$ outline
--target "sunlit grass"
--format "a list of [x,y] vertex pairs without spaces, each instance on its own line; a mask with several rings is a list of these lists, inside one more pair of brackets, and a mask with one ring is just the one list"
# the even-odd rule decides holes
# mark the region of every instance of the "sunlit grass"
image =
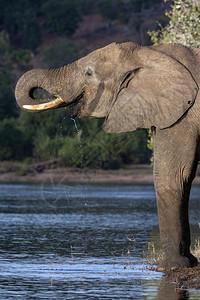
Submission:
[[[148,265],[153,266],[157,266],[162,259],[163,258],[163,254],[162,249],[159,253],[156,249],[155,244],[154,242],[149,242],[147,245],[147,249],[145,253],[145,257]],[[191,250],[191,252],[200,262],[200,238],[196,238],[195,241],[194,245]]]
[[160,252],[156,251],[155,243],[153,242],[148,242],[147,247],[146,256],[145,254],[146,260],[148,265],[153,266],[157,266],[162,259],[163,258],[163,254],[162,249]]
[[198,238],[196,239],[195,240],[194,248],[191,250],[191,252],[198,260],[199,262],[200,260],[200,238]]

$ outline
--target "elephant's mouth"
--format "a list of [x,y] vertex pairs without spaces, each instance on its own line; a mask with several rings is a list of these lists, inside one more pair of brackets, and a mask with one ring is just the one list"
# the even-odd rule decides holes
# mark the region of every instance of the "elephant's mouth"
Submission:
[[[74,118],[82,117],[82,113],[84,106],[84,94],[82,93],[73,103],[73,105],[71,109],[71,117]],[[72,104],[71,102],[70,104]]]

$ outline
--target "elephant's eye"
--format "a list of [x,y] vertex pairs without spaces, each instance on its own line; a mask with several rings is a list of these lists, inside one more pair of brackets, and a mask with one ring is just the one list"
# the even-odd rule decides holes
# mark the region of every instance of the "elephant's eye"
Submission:
[[88,76],[92,76],[93,72],[90,68],[86,70],[85,75]]

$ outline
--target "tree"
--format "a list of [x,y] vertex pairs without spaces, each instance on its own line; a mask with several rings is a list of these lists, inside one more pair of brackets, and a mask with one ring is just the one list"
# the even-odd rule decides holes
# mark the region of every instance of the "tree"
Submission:
[[13,91],[12,87],[14,84],[15,78],[13,70],[22,70],[24,71],[30,68],[29,64],[30,56],[30,51],[21,49],[13,51],[10,45],[9,40],[9,36],[5,31],[1,31],[0,34],[0,114],[1,118],[0,121],[5,118],[17,117],[18,113],[16,102]]
[[130,133],[111,134],[107,133],[102,130],[102,126],[103,120],[99,119],[82,119],[77,121],[79,132],[72,131],[63,138],[63,144],[58,152],[58,156],[63,158],[65,162],[68,166],[82,166],[96,168],[108,168],[112,169],[119,168],[122,164],[135,163],[148,163],[152,152],[147,149],[146,143],[147,135],[147,131],[128,132]]
[[108,18],[109,19],[114,20],[118,18],[119,18],[120,14],[121,14],[124,12],[125,8],[124,4],[122,0],[101,0],[99,3],[98,7],[101,14],[104,18]]
[[14,120],[8,119],[4,119],[0,124],[0,142],[1,146],[0,151],[0,161],[5,160],[22,160],[26,157],[32,155],[32,145],[29,139],[26,138],[20,130],[16,126]]
[[9,33],[9,36],[11,43],[19,47],[20,46],[27,49],[35,50],[39,46],[40,42],[40,27],[37,16],[39,6],[38,1],[24,0],[16,0],[18,1],[12,0],[7,1],[5,0],[0,0],[0,26]]
[[172,6],[172,10],[166,13],[170,20],[168,25],[164,29],[160,24],[160,29],[157,31],[153,31],[149,33],[151,37],[152,42],[156,45],[160,44],[173,43],[179,43],[186,46],[196,47],[200,47],[200,4],[199,0],[173,0],[174,4]]
[[49,0],[42,5],[41,10],[42,13],[44,17],[46,26],[50,29],[51,32],[56,34],[59,35],[65,35],[69,36],[73,35],[77,28],[78,28],[78,24],[81,19],[81,18],[76,8],[76,4],[71,0],[65,0],[59,1]]
[[76,9],[77,9],[80,15],[87,15],[95,12],[96,11],[97,1],[91,0],[74,0],[75,6],[76,4]]
[[62,39],[58,41],[53,45],[51,45],[47,46],[41,50],[40,55],[42,55],[42,59],[44,64],[44,67],[53,68],[57,68],[65,65],[71,63],[79,58],[86,53],[82,51],[79,51],[78,48],[75,43],[74,43],[70,40],[66,39]]

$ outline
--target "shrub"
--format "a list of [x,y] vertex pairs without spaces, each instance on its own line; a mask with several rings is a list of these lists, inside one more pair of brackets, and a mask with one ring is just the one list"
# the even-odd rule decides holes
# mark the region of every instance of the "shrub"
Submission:
[[4,119],[0,124],[0,145],[1,143],[0,152],[0,161],[7,160],[22,160],[27,156],[33,155],[32,154],[32,145],[30,141],[26,139],[21,131],[15,126],[14,121],[8,120],[9,119]]
[[50,29],[51,32],[56,34],[59,35],[66,35],[70,36],[75,32],[78,27],[78,23],[80,22],[81,18],[76,8],[75,2],[71,0],[67,0],[59,1],[49,0],[42,5],[41,10],[44,16],[46,26]]

